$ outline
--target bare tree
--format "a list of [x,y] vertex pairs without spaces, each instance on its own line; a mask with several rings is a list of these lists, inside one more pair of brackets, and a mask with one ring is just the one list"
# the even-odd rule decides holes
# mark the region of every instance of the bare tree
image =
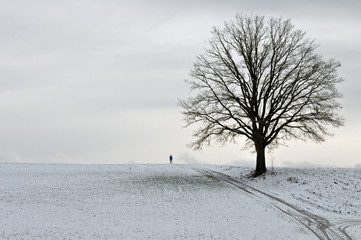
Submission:
[[336,100],[341,97],[335,85],[343,80],[336,73],[341,64],[333,59],[325,60],[315,52],[318,46],[313,41],[305,38],[305,31],[295,29],[290,20],[271,18],[267,20],[262,16],[250,16],[236,15],[235,21],[227,23],[221,28],[213,28],[212,37],[204,54],[199,55],[190,74],[191,78],[188,82],[193,93],[192,97],[180,101],[187,126],[200,123],[200,128],[194,133],[195,141],[189,145],[194,149],[200,149],[214,141],[223,144],[242,136],[246,139],[246,146],[254,149],[257,154],[255,177],[266,172],[265,153],[266,148],[274,148],[290,139],[311,139],[318,143],[324,141],[326,136],[333,135],[328,131],[327,126],[339,127],[343,125],[343,119],[338,113],[341,107]]

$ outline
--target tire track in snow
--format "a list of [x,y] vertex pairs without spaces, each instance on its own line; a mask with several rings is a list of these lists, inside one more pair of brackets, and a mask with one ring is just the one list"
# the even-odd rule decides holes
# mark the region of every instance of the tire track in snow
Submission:
[[303,225],[321,240],[332,240],[336,239],[345,240],[352,240],[352,238],[346,231],[346,229],[354,226],[361,225],[361,221],[345,221],[331,225],[330,221],[320,216],[311,213],[293,205],[279,198],[248,185],[244,182],[235,179],[223,173],[204,168],[197,168],[193,169],[203,174],[208,176],[235,186],[250,195],[269,203],[281,211],[285,214],[291,216]]

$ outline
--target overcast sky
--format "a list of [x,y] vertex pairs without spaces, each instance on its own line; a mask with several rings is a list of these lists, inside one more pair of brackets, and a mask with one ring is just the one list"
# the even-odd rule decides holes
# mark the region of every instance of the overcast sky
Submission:
[[0,162],[53,163],[167,163],[169,154],[173,154],[175,163],[246,164],[254,165],[254,154],[242,151],[242,142],[236,145],[206,147],[202,152],[193,152],[185,147],[191,141],[192,129],[185,129],[176,99],[188,97],[188,86],[184,83],[198,54],[206,47],[212,26],[222,26],[224,22],[232,20],[237,12],[244,14],[259,14],[267,16],[290,18],[295,26],[306,31],[308,37],[320,44],[318,52],[326,58],[335,58],[343,64],[338,74],[346,79],[338,88],[344,93],[342,114],[346,117],[346,127],[332,130],[336,135],[322,144],[291,142],[288,147],[281,147],[268,155],[268,165],[299,166],[361,167],[361,105],[360,101],[361,87],[361,1],[253,1],[231,0],[226,1],[204,0],[197,1],[135,0],[79,0],[75,1],[65,0],[58,1],[40,0],[0,0]]

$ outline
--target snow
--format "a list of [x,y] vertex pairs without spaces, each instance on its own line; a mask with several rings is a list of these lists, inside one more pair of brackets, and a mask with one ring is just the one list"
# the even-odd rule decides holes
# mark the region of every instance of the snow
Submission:
[[306,168],[302,169],[288,168],[277,168],[258,178],[249,178],[252,169],[245,167],[220,166],[212,168],[236,179],[244,180],[248,185],[259,189],[265,193],[285,201],[293,206],[326,219],[330,224],[338,227],[345,228],[352,239],[361,239],[361,168],[350,169],[342,168]]
[[[292,214],[298,209],[303,209],[330,221],[334,225],[346,231],[352,239],[361,239],[361,200],[360,183],[361,169],[276,169],[275,173],[256,179],[246,178],[251,168],[228,166],[183,165],[71,165],[9,164],[0,164],[0,239],[248,239],[323,239],[316,234],[296,216]],[[274,199],[282,199],[286,204],[279,202]],[[274,196],[273,200],[268,196]]]
[[[282,199],[286,199],[290,202],[309,211],[334,218],[344,218],[361,220],[361,168],[352,169],[320,168],[307,168],[303,169],[285,168],[277,168],[260,178],[248,178],[247,183],[255,187],[263,189],[273,195],[278,196]],[[253,170],[250,168],[229,167],[223,166],[217,170],[236,178],[247,176]]]

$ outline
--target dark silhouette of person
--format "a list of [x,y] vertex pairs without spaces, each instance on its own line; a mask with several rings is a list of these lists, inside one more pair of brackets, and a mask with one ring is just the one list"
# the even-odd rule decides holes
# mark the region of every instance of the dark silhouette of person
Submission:
[[173,162],[173,158],[172,153],[169,157],[170,163],[171,165]]

